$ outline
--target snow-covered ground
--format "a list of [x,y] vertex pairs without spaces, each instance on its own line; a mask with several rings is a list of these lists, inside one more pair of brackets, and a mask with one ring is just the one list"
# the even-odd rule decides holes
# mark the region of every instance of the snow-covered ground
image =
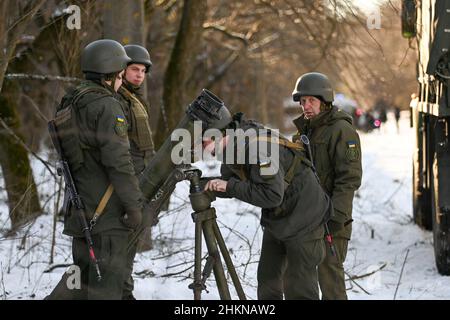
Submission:
[[[361,135],[363,154],[363,182],[354,202],[354,215],[353,234],[345,265],[347,274],[355,280],[347,280],[348,295],[350,299],[393,299],[397,289],[396,299],[448,299],[450,295],[450,278],[439,275],[435,267],[431,233],[420,229],[412,223],[411,202],[411,164],[412,132],[405,112],[398,134],[392,116],[380,131]],[[71,239],[61,234],[62,222],[56,224],[56,245],[54,249],[54,262],[50,264],[53,218],[56,197],[52,197],[55,189],[55,183],[39,162],[33,160],[34,173],[41,193],[42,203],[46,212],[31,225],[25,228],[18,234],[8,238],[4,236],[9,224],[4,186],[0,184],[0,299],[41,299],[49,293],[59,280],[65,268],[56,268],[49,272],[44,272],[52,266],[71,263]],[[193,292],[187,287],[192,281],[194,254],[194,225],[190,217],[191,209],[188,200],[188,184],[184,182],[178,185],[169,210],[160,214],[160,223],[154,228],[155,248],[149,252],[138,254],[134,269],[135,295],[138,299],[193,299]],[[256,299],[256,273],[262,234],[259,224],[259,209],[233,199],[219,199],[212,203],[217,211],[219,225],[247,295],[251,299]],[[203,299],[219,299],[213,276],[206,282],[209,293],[203,292]],[[205,175],[218,174],[218,165],[214,163],[199,163]],[[236,298],[235,290],[231,288],[232,296]],[[399,284],[402,267],[403,273]]]

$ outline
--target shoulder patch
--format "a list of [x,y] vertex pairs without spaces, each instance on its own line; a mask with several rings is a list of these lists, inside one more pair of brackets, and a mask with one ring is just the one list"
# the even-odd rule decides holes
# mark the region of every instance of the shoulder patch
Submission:
[[123,137],[127,135],[128,127],[125,119],[124,116],[120,115],[116,115],[115,130],[116,134],[121,137]]
[[349,161],[356,161],[360,160],[360,152],[359,150],[357,141],[348,141],[346,142],[347,146],[346,156]]

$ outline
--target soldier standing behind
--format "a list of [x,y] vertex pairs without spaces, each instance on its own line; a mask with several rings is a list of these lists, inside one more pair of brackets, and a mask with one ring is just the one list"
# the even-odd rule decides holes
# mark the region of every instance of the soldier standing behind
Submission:
[[[277,143],[271,142],[265,149],[261,143],[268,143],[265,136],[261,138],[258,134],[245,143],[245,164],[238,164],[236,160],[232,163],[223,163],[221,167],[221,178],[208,181],[205,190],[215,191],[217,197],[233,197],[262,208],[261,223],[264,229],[260,260],[258,266],[258,299],[267,300],[296,299],[319,299],[319,292],[317,266],[325,257],[325,244],[322,240],[324,236],[324,225],[332,211],[331,202],[320,186],[311,168],[311,163],[307,160],[302,147],[280,137]],[[241,129],[248,134],[252,130],[265,129],[258,123],[245,120],[240,116],[235,116],[231,126],[235,129]],[[261,151],[256,155],[252,154],[252,143],[257,143],[259,150],[273,150],[278,147],[279,158],[271,157]],[[236,139],[230,134],[221,140],[224,145],[230,147],[229,139]],[[212,143],[206,140],[203,147],[207,148]],[[233,152],[236,158],[243,150]],[[273,167],[265,173],[261,170]],[[238,143],[232,144],[236,150]]]
[[348,242],[351,236],[352,208],[352,203],[355,191],[360,187],[362,175],[360,138],[352,124],[352,118],[344,112],[332,106],[333,98],[333,90],[327,77],[320,73],[313,72],[305,74],[298,79],[293,92],[293,100],[299,102],[303,110],[303,114],[293,122],[299,130],[298,134],[305,134],[309,137],[312,147],[313,159],[322,187],[332,199],[334,210],[334,214],[327,224],[334,238],[334,244],[338,255],[334,258],[328,246],[325,260],[319,266],[319,282],[323,299],[329,300],[336,299],[347,299],[345,283],[345,277],[343,264],[346,258]]
[[[68,277],[66,273],[47,299],[122,299],[123,277],[127,261],[127,248],[129,233],[138,227],[141,221],[143,197],[131,161],[127,131],[127,121],[120,103],[116,98],[116,93],[122,83],[123,71],[130,60],[121,44],[113,40],[102,39],[91,43],[84,48],[81,58],[81,68],[87,80],[66,94],[58,108],[55,119],[64,154],[68,161],[73,178],[86,210],[86,220],[92,222],[91,233],[94,245],[94,251],[99,263],[102,279],[98,281],[95,273],[95,269],[90,261],[87,246],[78,217],[70,207],[66,209],[63,233],[73,237],[72,248],[73,262],[81,272],[81,289],[68,287]],[[96,221],[92,220],[94,212],[98,212],[99,204],[112,186],[114,190],[105,207]]]
[[[155,151],[149,122],[148,109],[142,97],[142,86],[146,75],[150,70],[152,63],[147,49],[139,45],[126,45],[124,47],[127,54],[131,59],[125,71],[122,85],[118,92],[122,101],[123,109],[128,125],[128,135],[130,143],[130,151],[136,175],[138,175],[144,170]],[[147,227],[142,234],[139,241],[131,248],[128,254],[127,268],[124,285],[123,300],[135,300],[132,292],[134,288],[134,282],[132,276],[133,262],[139,245],[139,250],[151,249],[151,227]]]
[[396,124],[397,132],[398,134],[400,130],[399,123],[401,111],[399,107],[397,106],[395,106],[394,109],[394,113]]

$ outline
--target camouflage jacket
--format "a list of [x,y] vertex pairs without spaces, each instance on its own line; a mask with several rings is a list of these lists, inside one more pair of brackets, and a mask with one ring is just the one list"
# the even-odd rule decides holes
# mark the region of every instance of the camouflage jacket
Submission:
[[[81,95],[76,104],[72,105],[75,122],[73,130],[77,133],[70,137],[74,141],[61,141],[66,147],[64,151],[68,159],[76,186],[86,208],[88,222],[92,217],[94,212],[109,185],[113,185],[114,191],[102,215],[93,229],[92,234],[106,231],[111,232],[128,230],[119,219],[124,213],[142,210],[142,196],[131,160],[127,130],[127,121],[115,93],[98,83],[91,81],[86,81],[79,86],[69,91],[63,99],[57,111],[65,109],[66,104],[80,89],[89,88],[93,90]],[[66,214],[65,221],[64,233],[71,236],[82,236],[80,223],[76,214],[70,209]]]
[[351,116],[335,107],[333,108],[320,114],[315,119],[307,120],[302,116],[293,121],[299,130],[298,134],[305,134],[309,137],[312,149],[314,163],[322,186],[332,200],[334,209],[334,214],[331,220],[345,224],[345,228],[334,235],[350,239],[351,234],[352,206],[355,191],[360,187],[362,176],[361,149],[359,136],[352,124],[352,120]]
[[[310,166],[301,160],[292,168],[296,156],[306,160],[304,156],[283,145],[273,143],[266,149],[278,148],[279,159],[273,158],[265,159],[264,155],[258,155],[258,162],[253,164],[247,163],[242,165],[222,164],[221,169],[222,179],[228,180],[226,192],[215,194],[220,197],[233,197],[262,208],[261,225],[278,239],[283,240],[295,238],[306,240],[319,239],[323,237],[324,231],[322,225],[328,218],[331,212],[331,202],[320,186]],[[271,162],[277,170],[270,174],[262,174],[261,168]],[[245,122],[240,125],[245,130],[256,125],[251,122]],[[287,173],[292,169],[293,175],[288,183],[286,179]],[[247,142],[246,153],[250,150]],[[246,156],[246,161],[252,157]]]

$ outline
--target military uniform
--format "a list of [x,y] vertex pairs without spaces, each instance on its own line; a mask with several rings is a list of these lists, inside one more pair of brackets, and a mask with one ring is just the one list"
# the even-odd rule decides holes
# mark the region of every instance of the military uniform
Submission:
[[[148,116],[147,108],[142,98],[139,87],[133,86],[125,80],[118,92],[120,96],[124,113],[128,123],[128,135],[130,143],[130,151],[136,175],[138,175],[144,170],[154,153],[154,146]],[[134,288],[134,281],[132,277],[133,264],[138,245],[142,247],[144,243],[151,241],[151,227],[149,227],[142,233],[142,237],[150,238],[135,243],[128,253],[125,281],[123,291],[123,299],[134,299],[132,292]]]
[[[317,274],[317,266],[323,259],[325,255],[325,250],[323,241],[324,231],[323,225],[332,210],[330,200],[322,190],[308,162],[301,150],[295,150],[280,144],[272,144],[267,148],[279,148],[279,169],[271,175],[262,175],[260,170],[273,160],[260,153],[256,164],[231,165],[223,164],[221,168],[222,178],[228,181],[225,193],[215,192],[218,197],[233,197],[262,208],[261,224],[264,230],[260,261],[258,267],[258,299],[283,299],[283,294],[286,299],[319,299],[319,294]],[[262,127],[253,122],[241,120],[239,125],[243,130]],[[246,153],[250,150],[248,141]]]
[[59,130],[64,153],[68,160],[75,183],[86,209],[88,222],[92,219],[94,212],[110,183],[114,187],[114,191],[103,212],[91,230],[94,246],[94,251],[98,259],[103,279],[99,283],[96,279],[94,269],[89,259],[87,247],[78,217],[71,208],[67,209],[63,233],[73,237],[73,262],[81,269],[81,290],[68,290],[66,284],[67,276],[63,278],[47,299],[122,299],[123,275],[126,264],[126,250],[131,229],[125,226],[121,220],[124,215],[141,214],[142,208],[142,196],[131,160],[127,130],[127,120],[113,90],[98,81],[86,81],[67,94],[60,105],[55,120]]
[[310,139],[315,166],[323,188],[332,200],[335,213],[328,224],[333,235],[333,240],[337,253],[337,257],[333,257],[328,246],[326,259],[319,267],[319,282],[323,299],[347,299],[345,286],[343,262],[345,261],[347,250],[347,245],[351,235],[352,209],[352,204],[354,193],[359,187],[361,183],[362,173],[360,139],[352,124],[351,116],[334,107],[322,112],[311,120],[307,120],[303,116],[293,121],[301,134],[306,134]]
[[128,133],[130,144],[130,152],[132,157],[132,161],[137,175],[143,171],[150,160],[155,151],[154,146],[151,129],[149,123],[148,110],[141,93],[141,88],[132,85],[124,80],[122,87],[118,91],[122,102],[123,110],[127,120],[128,125]]

